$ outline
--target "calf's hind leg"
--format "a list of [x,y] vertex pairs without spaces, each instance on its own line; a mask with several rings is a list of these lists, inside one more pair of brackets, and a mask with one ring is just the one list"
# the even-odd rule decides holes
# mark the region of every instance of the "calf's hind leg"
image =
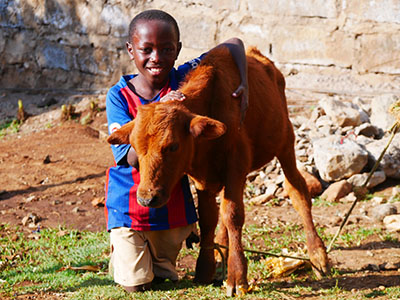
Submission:
[[285,175],[285,186],[294,207],[301,217],[306,235],[308,252],[311,262],[313,266],[314,272],[319,279],[325,274],[330,274],[329,265],[325,247],[321,239],[318,235],[312,220],[311,207],[311,200],[307,186],[304,179],[298,170],[296,164],[294,151],[292,146],[289,151],[286,151],[278,156],[281,165]]
[[[228,239],[228,233],[227,229],[222,221],[222,218],[220,217],[218,225],[218,228],[215,239],[216,243],[223,246],[219,250],[214,252],[219,254],[220,250],[225,259],[229,258],[228,257],[228,248],[229,244]],[[222,191],[220,194],[220,199],[223,199],[224,195]],[[222,209],[220,207],[220,214],[222,213]]]

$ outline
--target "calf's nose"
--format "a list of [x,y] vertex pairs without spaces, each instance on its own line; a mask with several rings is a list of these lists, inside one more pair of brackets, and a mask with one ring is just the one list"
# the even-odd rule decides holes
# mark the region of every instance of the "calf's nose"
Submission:
[[158,206],[159,198],[157,195],[149,198],[143,198],[138,195],[137,196],[137,200],[140,205],[146,207],[156,207]]

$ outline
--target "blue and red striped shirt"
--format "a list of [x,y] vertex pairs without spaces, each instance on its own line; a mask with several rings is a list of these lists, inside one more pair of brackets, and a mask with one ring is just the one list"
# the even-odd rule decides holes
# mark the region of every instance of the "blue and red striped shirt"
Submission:
[[[158,230],[170,229],[188,225],[197,221],[197,216],[191,193],[187,176],[184,176],[181,180],[175,187],[167,204],[160,208],[150,208],[140,206],[137,202],[136,193],[140,178],[138,170],[124,162],[123,158],[127,155],[130,145],[111,145],[116,164],[107,170],[105,215],[107,222],[107,230],[118,227],[128,227],[139,231]],[[130,75],[122,76],[119,82],[108,91],[106,102],[106,107],[109,131],[110,133],[132,120],[136,115],[138,106],[154,102],[158,102],[161,98],[172,90],[176,90],[183,79],[188,72],[196,67],[204,55],[171,70],[168,83],[153,99],[149,100],[144,99],[135,93],[128,82],[136,75]]]

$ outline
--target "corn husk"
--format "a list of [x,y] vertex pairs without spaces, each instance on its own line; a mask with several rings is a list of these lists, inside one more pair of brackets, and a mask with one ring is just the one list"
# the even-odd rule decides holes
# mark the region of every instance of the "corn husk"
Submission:
[[[275,278],[287,276],[305,265],[305,261],[291,258],[283,257],[269,257],[264,260],[264,264],[271,274],[271,276]],[[291,254],[294,255],[299,255],[297,254]]]

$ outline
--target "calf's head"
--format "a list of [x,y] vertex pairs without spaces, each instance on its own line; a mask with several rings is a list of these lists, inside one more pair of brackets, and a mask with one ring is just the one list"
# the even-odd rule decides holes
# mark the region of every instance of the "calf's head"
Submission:
[[173,189],[185,173],[189,173],[195,150],[195,143],[218,138],[225,133],[226,127],[223,123],[207,117],[194,114],[189,111],[180,103],[176,101],[139,106],[136,118],[111,134],[107,141],[111,144],[131,144],[138,156],[140,169],[140,181],[137,192],[137,198],[140,205],[147,207],[161,207],[167,203]]

